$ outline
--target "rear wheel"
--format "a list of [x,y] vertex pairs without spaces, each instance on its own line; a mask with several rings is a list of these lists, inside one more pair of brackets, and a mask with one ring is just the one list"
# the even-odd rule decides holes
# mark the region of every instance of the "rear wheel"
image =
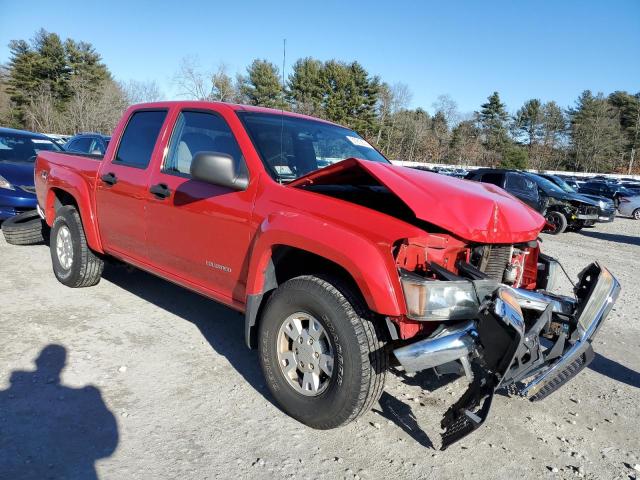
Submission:
[[311,276],[301,276],[290,280],[279,287],[270,298],[260,322],[259,347],[261,365],[270,391],[285,412],[311,428],[330,429],[349,423],[368,411],[382,393],[388,364],[388,357],[377,322],[353,293],[339,281]]
[[632,217],[636,220],[640,220],[640,208],[637,209],[632,212]]
[[555,211],[551,211],[546,214],[546,220],[555,227],[545,232],[550,234],[555,235],[562,233],[566,230],[568,222],[565,216],[561,212]]
[[48,228],[44,222],[40,217],[36,210],[25,212],[5,220],[2,224],[2,231],[7,243],[15,245],[31,245],[45,242],[48,232]]
[[79,213],[73,206],[65,206],[58,209],[51,231],[50,247],[53,270],[56,277],[61,283],[70,287],[85,287],[97,284],[101,277],[104,266],[103,260],[90,250],[87,244],[83,227]]

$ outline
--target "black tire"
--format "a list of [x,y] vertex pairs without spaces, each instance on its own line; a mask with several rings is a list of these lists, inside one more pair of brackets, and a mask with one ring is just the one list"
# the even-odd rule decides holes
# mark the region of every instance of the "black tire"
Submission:
[[[383,390],[388,366],[388,357],[379,323],[368,311],[361,300],[337,279],[324,279],[313,276],[300,276],[286,282],[275,291],[268,301],[260,322],[259,335],[260,362],[268,387],[278,403],[285,412],[305,425],[318,429],[328,429],[345,425],[366,413],[379,398]],[[278,364],[277,343],[280,328],[287,318],[297,312],[305,312],[317,319],[329,334],[335,354],[332,375],[325,390],[317,396],[306,396],[298,392],[289,383]]]
[[7,243],[14,245],[32,245],[45,242],[47,239],[48,228],[45,223],[40,217],[36,210],[19,214],[6,220],[2,224],[2,231]]
[[[57,210],[50,237],[50,249],[54,274],[61,283],[72,288],[93,286],[99,283],[104,266],[104,261],[88,248],[81,218],[75,207],[71,206],[64,206]],[[58,255],[58,236],[61,230],[66,228],[70,236],[71,263],[66,269]]]
[[632,218],[636,220],[640,220],[640,207],[632,212]]
[[546,216],[547,221],[553,225],[554,225],[554,229],[546,230],[544,231],[552,235],[557,235],[562,233],[566,230],[568,222],[565,216],[561,212],[555,211],[550,211],[552,212],[547,212]]

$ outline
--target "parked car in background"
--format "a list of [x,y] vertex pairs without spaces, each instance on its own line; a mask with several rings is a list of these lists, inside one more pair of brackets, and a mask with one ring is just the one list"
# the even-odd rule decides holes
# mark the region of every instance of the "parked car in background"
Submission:
[[592,194],[602,196],[613,200],[617,209],[619,207],[620,199],[624,197],[630,197],[637,196],[637,194],[620,184],[606,181],[596,180],[592,180],[586,182],[580,186],[578,192],[582,194]]
[[504,189],[531,207],[544,215],[548,222],[555,227],[549,233],[558,234],[564,232],[567,228],[576,232],[585,226],[593,225],[598,218],[598,206],[596,202],[576,194],[566,193],[556,185],[548,180],[532,173],[514,170],[482,168],[467,174],[467,179],[496,185]]
[[[581,196],[586,197],[598,203],[599,210],[598,215],[598,222],[612,222],[615,218],[615,210],[616,210],[614,202],[608,198],[596,195],[588,194],[580,194]],[[564,191],[567,193],[577,194],[579,193],[562,178],[556,175],[546,174],[540,174],[538,175],[554,183]]]
[[59,146],[64,149],[64,145],[72,138],[72,135],[57,134],[51,133],[42,133],[51,139]]
[[620,215],[632,217],[636,220],[640,220],[640,196],[635,196],[631,197],[621,197],[618,209]]
[[70,152],[79,153],[102,155],[105,153],[111,137],[96,133],[81,133],[71,138],[65,145],[64,149]]
[[31,132],[0,127],[0,221],[4,220],[20,213],[35,209],[37,204],[34,183],[34,164],[37,154],[41,151],[61,151],[62,149],[45,135]]

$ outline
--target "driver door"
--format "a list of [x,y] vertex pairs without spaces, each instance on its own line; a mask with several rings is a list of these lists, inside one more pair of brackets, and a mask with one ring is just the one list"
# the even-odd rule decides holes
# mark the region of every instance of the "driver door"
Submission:
[[222,116],[213,110],[183,110],[178,112],[169,144],[160,169],[152,173],[147,210],[148,228],[148,250],[151,261],[155,266],[204,288],[215,296],[245,302],[246,272],[248,265],[248,253],[252,236],[251,217],[254,191],[251,182],[247,190],[240,191],[191,179],[190,172],[191,162],[196,153],[206,151],[224,153],[232,156],[238,169],[246,169],[244,158],[232,131]]

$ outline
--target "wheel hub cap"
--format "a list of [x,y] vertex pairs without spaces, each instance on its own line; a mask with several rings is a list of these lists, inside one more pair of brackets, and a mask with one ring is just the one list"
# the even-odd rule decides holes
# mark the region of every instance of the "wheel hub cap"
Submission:
[[309,396],[315,396],[321,394],[329,385],[332,375],[334,358],[333,351],[327,332],[319,321],[307,313],[298,312],[286,318],[280,328],[277,339],[278,364],[286,380],[298,393]]
[[57,231],[56,242],[56,252],[59,263],[65,270],[69,270],[73,262],[73,249],[70,232],[67,226],[63,226]]

